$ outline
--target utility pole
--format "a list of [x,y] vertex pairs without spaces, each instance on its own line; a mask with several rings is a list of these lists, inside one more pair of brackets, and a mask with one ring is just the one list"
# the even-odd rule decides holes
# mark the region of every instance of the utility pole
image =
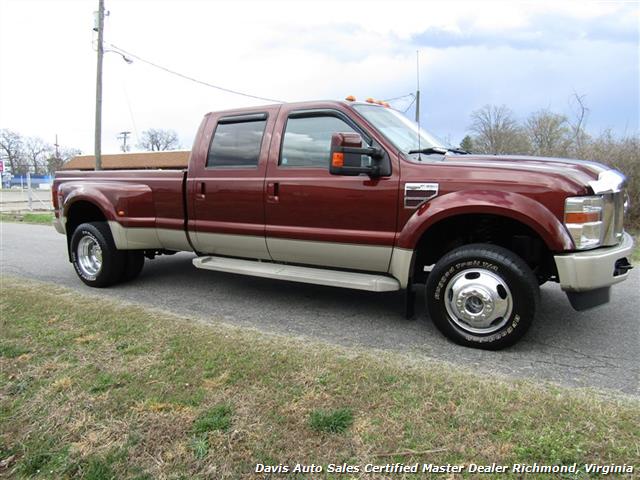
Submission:
[[97,22],[98,39],[97,50],[97,67],[96,90],[95,128],[95,170],[101,170],[102,166],[101,159],[101,130],[102,108],[102,68],[104,51],[103,46],[103,41],[104,19],[105,14],[104,5],[104,0],[99,0],[99,6]]
[[58,165],[59,165],[60,160],[59,149],[58,134],[56,132],[55,137],[55,141],[54,145],[55,149],[55,163],[54,168],[51,168],[51,164],[48,165],[49,175],[51,175],[56,170]]
[[132,133],[129,131],[121,131],[123,132],[119,132],[118,139],[122,139],[123,143],[122,144],[121,149],[123,152],[127,152],[128,150],[127,140],[128,136]]
[[417,80],[416,101],[415,120],[419,125],[420,121],[420,89],[419,70],[420,66],[419,61],[419,51],[416,51],[417,69]]

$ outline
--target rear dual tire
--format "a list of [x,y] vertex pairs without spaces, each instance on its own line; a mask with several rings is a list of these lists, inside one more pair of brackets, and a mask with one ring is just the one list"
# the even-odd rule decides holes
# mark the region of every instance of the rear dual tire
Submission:
[[505,248],[486,244],[472,244],[451,251],[438,261],[428,276],[426,287],[427,308],[431,318],[438,329],[450,339],[459,344],[470,347],[492,350],[504,348],[514,344],[527,332],[535,316],[539,293],[538,281],[528,265],[519,257]]
[[144,266],[145,259],[144,255],[142,251],[133,251],[131,250],[126,252],[126,260],[125,267],[122,279],[125,282],[130,281],[138,277],[142,270]]
[[89,286],[97,288],[107,287],[123,281],[128,281],[138,277],[144,265],[144,254],[139,251],[122,251],[117,249],[107,223],[103,222],[91,222],[79,225],[72,235],[70,245],[71,259],[75,270],[82,282]]

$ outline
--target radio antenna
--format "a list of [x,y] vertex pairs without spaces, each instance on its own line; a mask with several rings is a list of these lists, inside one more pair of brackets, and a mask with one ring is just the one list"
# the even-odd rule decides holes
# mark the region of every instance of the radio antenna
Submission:
[[[420,115],[420,78],[419,49],[416,52],[416,78],[417,82],[416,95],[416,99],[415,120],[418,125],[418,150],[422,149],[421,148],[421,138]],[[421,154],[419,153],[418,158],[421,162]]]

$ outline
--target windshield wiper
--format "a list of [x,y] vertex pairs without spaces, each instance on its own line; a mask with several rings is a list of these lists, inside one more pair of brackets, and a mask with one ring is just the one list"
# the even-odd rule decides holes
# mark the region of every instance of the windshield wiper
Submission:
[[447,150],[455,153],[464,154],[468,154],[471,153],[463,149],[457,148],[448,148]]
[[436,147],[428,147],[426,148],[416,149],[408,151],[408,154],[433,154],[435,153],[440,154],[444,154],[448,153],[446,148]]
[[452,152],[462,154],[468,154],[468,152],[464,150],[456,148],[432,147],[423,148],[419,149],[411,150],[406,153],[411,154],[445,154],[448,152]]

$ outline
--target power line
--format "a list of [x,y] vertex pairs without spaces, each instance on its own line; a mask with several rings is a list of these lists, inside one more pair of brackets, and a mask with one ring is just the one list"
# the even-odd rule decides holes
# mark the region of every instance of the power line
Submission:
[[[109,42],[109,46],[116,50],[116,53],[134,58],[139,61],[169,73],[190,81],[229,93],[255,99],[279,103],[286,103],[285,101],[246,93],[209,83],[181,73],[153,62],[123,49]],[[415,93],[410,93],[385,100],[385,101],[390,102],[408,97],[412,97],[412,101],[404,112],[405,112],[412,106],[416,99]]]
[[126,82],[124,80],[122,84],[125,98],[133,127],[133,129],[136,141],[139,142],[139,138],[138,131],[130,101],[126,86]]
[[125,50],[113,44],[109,43],[109,45],[120,53],[134,58],[139,61],[147,64],[171,74],[175,75],[187,80],[232,94],[244,96],[250,98],[262,100],[279,103],[285,103],[284,101],[270,98],[253,95],[206,82],[183,74],[145,59],[139,56]]

